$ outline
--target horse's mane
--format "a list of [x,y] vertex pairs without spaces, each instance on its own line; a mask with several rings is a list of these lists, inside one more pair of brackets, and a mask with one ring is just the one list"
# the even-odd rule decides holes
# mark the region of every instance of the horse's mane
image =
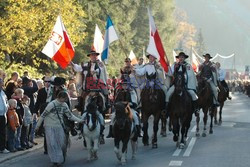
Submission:
[[117,102],[115,105],[116,112],[116,116],[125,116],[131,120],[132,122],[133,117],[131,109],[129,106],[129,103],[127,102]]

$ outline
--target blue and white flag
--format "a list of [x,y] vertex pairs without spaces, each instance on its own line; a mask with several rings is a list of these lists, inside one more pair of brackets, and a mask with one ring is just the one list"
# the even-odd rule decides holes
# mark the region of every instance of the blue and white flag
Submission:
[[110,17],[111,16],[108,16],[107,21],[106,29],[104,39],[104,45],[102,55],[102,62],[103,60],[106,64],[108,59],[108,54],[109,46],[112,42],[119,39],[114,28],[114,26]]

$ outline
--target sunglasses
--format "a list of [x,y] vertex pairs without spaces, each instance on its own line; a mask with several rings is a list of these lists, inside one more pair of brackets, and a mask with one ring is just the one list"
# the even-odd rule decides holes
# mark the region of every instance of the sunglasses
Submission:
[[52,81],[43,81],[49,83]]

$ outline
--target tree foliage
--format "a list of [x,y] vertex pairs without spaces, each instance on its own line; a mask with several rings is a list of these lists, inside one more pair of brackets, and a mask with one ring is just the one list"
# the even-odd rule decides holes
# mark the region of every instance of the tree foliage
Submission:
[[187,16],[185,12],[184,11],[180,9],[176,9],[175,14],[176,24],[177,29],[176,34],[177,41],[179,41],[180,42],[176,44],[179,45],[176,47],[180,47],[181,46],[183,48],[179,48],[177,49],[181,49],[186,52],[189,52],[191,47],[192,47],[196,46],[196,42],[195,37],[197,31],[194,25],[189,24],[187,21]]
[[7,56],[10,61],[9,67],[13,63],[21,63],[28,64],[35,67],[40,68],[46,69],[46,67],[51,67],[49,58],[41,54],[41,50],[45,45],[47,41],[55,23],[56,19],[59,14],[62,16],[65,26],[70,37],[72,42],[75,46],[79,44],[84,38],[86,36],[85,29],[84,17],[86,16],[81,6],[75,0],[71,1],[63,0],[49,0],[51,1],[43,0],[20,1],[10,0],[6,0],[1,3],[4,9],[1,13],[0,24],[1,27],[0,32],[0,49],[1,57]]
[[151,7],[153,15],[167,55],[171,55],[176,40],[175,35],[176,31],[174,17],[173,19],[174,4],[173,0],[158,1],[158,0],[147,1],[143,0],[79,0],[32,0],[28,1],[2,0],[0,3],[0,27],[0,58],[9,60],[9,65],[4,65],[9,68],[12,63],[30,64],[32,66],[44,71],[49,70],[51,71],[60,70],[54,62],[40,52],[45,45],[58,15],[61,14],[65,25],[71,40],[75,47],[76,53],[73,62],[79,63],[88,59],[86,55],[90,50],[93,43],[95,24],[99,26],[103,34],[105,33],[106,19],[109,14],[111,17],[120,40],[115,42],[110,46],[110,53],[108,69],[110,75],[118,75],[120,69],[123,65],[124,59],[132,49],[138,57],[142,56],[143,49],[146,49],[149,39],[149,24],[147,12],[147,7]]
[[196,44],[197,44],[195,48],[196,48],[198,54],[201,55],[205,54],[206,50],[206,49],[203,36],[202,34],[202,30],[200,29],[198,34],[197,35]]

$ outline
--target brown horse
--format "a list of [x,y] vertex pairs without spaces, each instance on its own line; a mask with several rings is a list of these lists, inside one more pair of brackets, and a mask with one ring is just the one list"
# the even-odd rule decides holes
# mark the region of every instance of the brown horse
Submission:
[[[192,119],[193,108],[192,107],[192,101],[191,97],[187,91],[185,87],[185,75],[184,77],[185,70],[181,71],[183,72],[176,72],[174,76],[174,83],[175,89],[173,94],[170,100],[168,110],[169,108],[170,117],[173,130],[174,137],[173,138],[174,141],[178,143],[175,145],[181,149],[183,149],[186,143],[187,134],[190,127],[190,123]],[[181,131],[181,139],[179,142],[180,129]]]
[[165,95],[163,91],[157,84],[156,73],[152,75],[148,75],[146,72],[147,82],[141,93],[142,112],[143,132],[143,142],[144,146],[149,145],[148,126],[148,120],[151,115],[153,115],[154,116],[153,127],[152,148],[157,148],[157,136],[159,120],[161,117],[162,112],[165,108]]
[[[213,132],[213,122],[214,112],[216,108],[213,104],[213,94],[209,84],[203,77],[199,76],[197,76],[198,86],[198,91],[197,96],[198,94],[198,102],[199,108],[201,108],[204,114],[203,120],[204,124],[204,126],[202,136],[205,137],[207,128],[206,128],[208,116],[208,110],[211,118],[210,127],[209,133],[212,134]],[[200,114],[196,115],[196,125],[197,123],[196,130],[196,135],[197,137],[200,136],[199,130]]]
[[221,125],[222,121],[222,110],[224,106],[224,103],[227,99],[227,93],[224,87],[220,84],[219,83],[219,87],[218,100],[219,104],[220,102],[219,117],[219,123],[217,120],[217,107],[214,114],[214,123],[220,125]]
[[[114,143],[115,147],[114,150],[119,161],[121,161],[122,165],[124,165],[126,164],[126,160],[127,148],[129,140],[131,140],[132,152],[132,159],[135,159],[136,150],[137,146],[137,136],[134,131],[133,119],[132,112],[129,106],[129,103],[127,102],[118,102],[114,104],[115,116],[115,118],[113,127]],[[120,142],[122,142],[122,148],[121,153],[119,150]]]

